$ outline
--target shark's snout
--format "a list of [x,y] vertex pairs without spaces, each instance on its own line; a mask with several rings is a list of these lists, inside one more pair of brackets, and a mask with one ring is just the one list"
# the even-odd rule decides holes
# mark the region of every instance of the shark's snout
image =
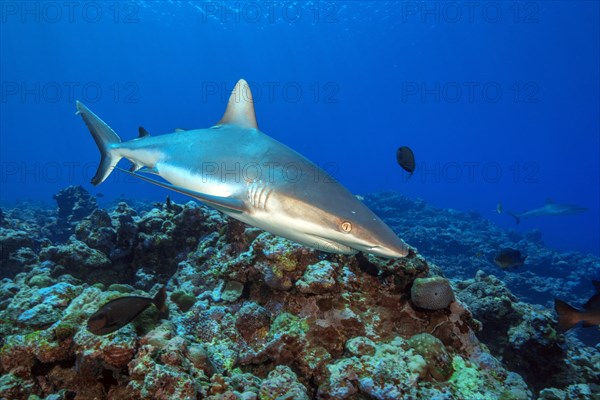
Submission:
[[409,246],[401,240],[401,239],[394,235],[394,237],[390,237],[386,242],[386,244],[381,243],[381,244],[362,246],[356,246],[357,250],[358,250],[375,255],[388,258],[399,258],[407,256],[409,252]]
[[407,256],[409,253],[410,247],[400,238],[382,221],[378,219],[374,219],[372,225],[359,230],[353,238],[352,243],[346,243],[351,247],[359,251],[387,258],[399,258]]

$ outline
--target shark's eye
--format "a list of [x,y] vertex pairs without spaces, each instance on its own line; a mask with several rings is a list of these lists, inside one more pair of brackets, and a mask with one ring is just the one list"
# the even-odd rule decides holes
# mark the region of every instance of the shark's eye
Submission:
[[340,230],[345,233],[347,233],[351,232],[352,228],[352,224],[348,221],[342,221],[340,225]]

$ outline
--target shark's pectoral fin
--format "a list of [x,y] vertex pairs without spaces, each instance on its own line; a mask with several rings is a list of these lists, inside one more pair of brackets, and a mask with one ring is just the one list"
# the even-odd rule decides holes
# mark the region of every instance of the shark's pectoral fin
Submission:
[[220,211],[238,213],[243,213],[247,211],[243,202],[237,199],[217,196],[196,192],[188,189],[153,179],[149,177],[116,167],[121,171],[153,184],[194,198],[215,208]]
[[253,102],[252,94],[249,85],[244,79],[240,79],[235,86],[230,96],[225,113],[217,125],[236,125],[244,128],[253,129],[258,129]]
[[145,166],[142,167],[142,168],[136,171],[131,171],[133,172],[144,173],[149,174],[160,175],[156,168],[149,168]]

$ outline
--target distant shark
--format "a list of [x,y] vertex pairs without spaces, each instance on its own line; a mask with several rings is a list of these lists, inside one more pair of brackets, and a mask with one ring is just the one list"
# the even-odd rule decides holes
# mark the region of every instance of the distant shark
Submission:
[[[548,198],[545,205],[541,207],[518,214],[510,211],[505,212],[515,218],[517,224],[519,224],[522,218],[538,217],[543,216],[557,216],[574,214],[586,211],[587,208],[575,205],[564,204],[556,203],[549,199]],[[502,207],[500,203],[498,207],[498,212],[502,213]]]
[[[242,79],[235,86],[222,119],[212,128],[188,130],[177,129],[174,133],[152,136],[140,126],[138,138],[125,142],[104,122],[80,102],[76,102],[77,114],[81,115],[101,152],[101,162],[91,184],[98,185],[108,177],[121,158],[126,158],[133,163],[130,173],[144,180],[192,197],[240,221],[313,248],[332,253],[354,254],[360,251],[388,258],[405,257],[410,249],[389,227],[350,192],[319,167],[293,150],[261,132],[257,126],[253,100],[248,83]],[[137,170],[158,175],[166,181],[156,180],[140,174]]]

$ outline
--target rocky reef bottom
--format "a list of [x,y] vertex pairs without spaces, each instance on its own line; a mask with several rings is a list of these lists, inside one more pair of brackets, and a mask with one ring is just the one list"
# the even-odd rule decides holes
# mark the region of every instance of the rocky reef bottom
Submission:
[[[344,256],[321,253],[245,225],[195,203],[177,204],[170,201],[135,208],[123,201],[104,210],[82,187],[70,187],[56,195],[59,209],[25,205],[0,212],[0,398],[11,399],[403,399],[600,399],[600,348],[583,345],[574,334],[557,333],[554,311],[522,300],[480,260],[470,266],[454,252],[442,257],[423,257],[416,250],[404,259],[387,260],[365,255]],[[109,300],[128,295],[151,297],[164,285],[167,291],[168,317],[151,307],[118,331],[100,337],[87,330],[87,319]],[[401,214],[421,218],[432,210],[422,202],[389,194],[375,194],[364,200],[393,227],[405,223],[393,216]],[[475,216],[455,213],[441,221],[436,235],[429,231],[430,242],[460,247],[461,234],[444,239],[447,229],[459,230],[463,220]],[[514,240],[544,256],[541,241],[497,234],[500,241]],[[432,250],[421,231],[400,232],[407,242]],[[597,259],[586,255],[590,271],[599,266]],[[473,246],[472,236],[465,236],[463,246]]]

